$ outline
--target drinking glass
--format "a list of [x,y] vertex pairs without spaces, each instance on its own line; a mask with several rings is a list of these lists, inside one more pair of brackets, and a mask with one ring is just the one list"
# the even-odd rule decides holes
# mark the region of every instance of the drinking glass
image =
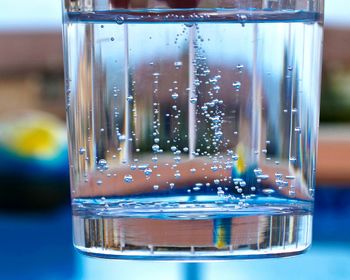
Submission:
[[319,102],[323,23],[323,0],[66,0],[63,4],[65,77],[66,81],[66,105],[69,135],[70,175],[75,247],[85,254],[102,257],[128,259],[190,260],[275,257],[299,254],[306,250],[311,242],[319,109]]

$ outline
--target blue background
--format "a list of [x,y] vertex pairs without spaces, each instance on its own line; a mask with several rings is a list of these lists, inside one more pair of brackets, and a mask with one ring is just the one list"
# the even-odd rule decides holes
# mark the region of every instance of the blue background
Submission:
[[108,260],[99,259],[82,256],[73,249],[71,237],[71,216],[69,204],[48,213],[10,213],[0,212],[0,238],[1,242],[0,259],[0,279],[100,279],[163,279],[170,280],[175,279],[194,280],[218,279],[222,280],[231,279],[243,280],[248,279],[293,279],[324,280],[350,279],[350,191],[346,188],[324,188],[317,189],[314,225],[314,240],[312,248],[304,255],[289,258],[253,260],[246,261],[242,260],[193,264],[186,264],[166,262],[140,262]]

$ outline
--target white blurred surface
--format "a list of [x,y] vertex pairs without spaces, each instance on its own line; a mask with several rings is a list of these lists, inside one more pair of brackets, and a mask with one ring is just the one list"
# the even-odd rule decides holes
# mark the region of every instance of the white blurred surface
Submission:
[[183,264],[174,262],[160,262],[124,261],[100,259],[88,257],[81,255],[76,255],[79,264],[75,279],[90,280],[107,280],[111,279],[124,280],[134,279],[151,280],[194,280],[198,279],[203,280],[231,280],[235,279],[244,280],[250,280],[254,279],[263,280],[279,279],[288,280],[343,280],[350,279],[350,263],[349,244],[340,244],[315,243],[310,251],[305,254],[299,256],[284,258],[267,259],[222,261],[216,262],[203,262],[197,267],[197,271],[191,271],[191,267],[187,267]]
[[[50,30],[55,31],[59,31],[61,27],[61,0],[29,0],[31,1],[23,0],[0,0],[0,31],[45,31]],[[346,26],[350,27],[350,0],[325,0],[325,22],[326,26]]]
[[61,0],[0,0],[0,31],[60,31],[61,27]]
[[348,0],[325,0],[325,25],[328,26],[343,26],[350,27],[350,1]]

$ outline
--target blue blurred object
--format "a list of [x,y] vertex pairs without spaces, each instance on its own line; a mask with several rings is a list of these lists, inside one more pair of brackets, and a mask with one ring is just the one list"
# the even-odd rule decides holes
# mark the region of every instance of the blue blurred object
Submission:
[[36,213],[26,214],[0,213],[0,237],[2,241],[0,253],[0,279],[13,280],[19,279],[22,280],[32,279],[38,280],[45,279],[72,279],[75,274],[76,266],[76,256],[72,248],[70,209],[66,206],[49,213]]
[[107,280],[111,279],[124,280],[136,279],[149,280],[185,280],[189,279],[194,280],[230,280],[234,279],[247,280],[253,279],[266,280],[274,279],[293,280],[342,280],[350,279],[350,209],[350,188],[317,188],[316,197],[314,228],[314,242],[312,247],[306,254],[290,258],[251,260],[247,261],[243,260],[194,264],[186,264],[167,262],[122,261],[98,259],[84,256],[74,251],[71,238],[71,215],[69,206],[58,209],[51,213],[26,215],[12,214],[0,214],[0,238],[4,241],[0,253],[0,279],[12,280],[21,279],[65,280],[69,279],[94,280]]
[[316,194],[314,224],[314,235],[313,240],[317,242],[322,242],[326,241],[330,243],[344,243],[348,249],[348,255],[350,259],[350,188],[342,187],[344,188],[324,187],[322,188],[318,188]]
[[50,114],[30,111],[19,114],[10,115],[0,119],[0,187],[0,208],[22,209],[48,207],[54,207],[61,202],[68,199],[69,189],[68,162],[66,136],[66,131],[64,123]]

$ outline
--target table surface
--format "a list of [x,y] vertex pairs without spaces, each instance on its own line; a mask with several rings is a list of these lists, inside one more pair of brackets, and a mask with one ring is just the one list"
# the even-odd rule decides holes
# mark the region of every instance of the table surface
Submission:
[[103,260],[80,255],[72,248],[70,208],[66,206],[49,213],[35,213],[31,214],[0,212],[0,235],[2,243],[0,254],[0,279],[90,279],[94,280],[115,279],[162,279],[171,280],[175,279],[192,280],[221,279],[219,280],[246,279],[272,279],[283,275],[283,280],[308,279],[329,280],[350,279],[350,202],[350,189],[342,188],[319,188],[316,194],[314,228],[314,240],[312,248],[305,255],[289,258],[253,260],[246,261],[242,260],[196,264],[184,264],[168,262],[163,263],[155,262]]

